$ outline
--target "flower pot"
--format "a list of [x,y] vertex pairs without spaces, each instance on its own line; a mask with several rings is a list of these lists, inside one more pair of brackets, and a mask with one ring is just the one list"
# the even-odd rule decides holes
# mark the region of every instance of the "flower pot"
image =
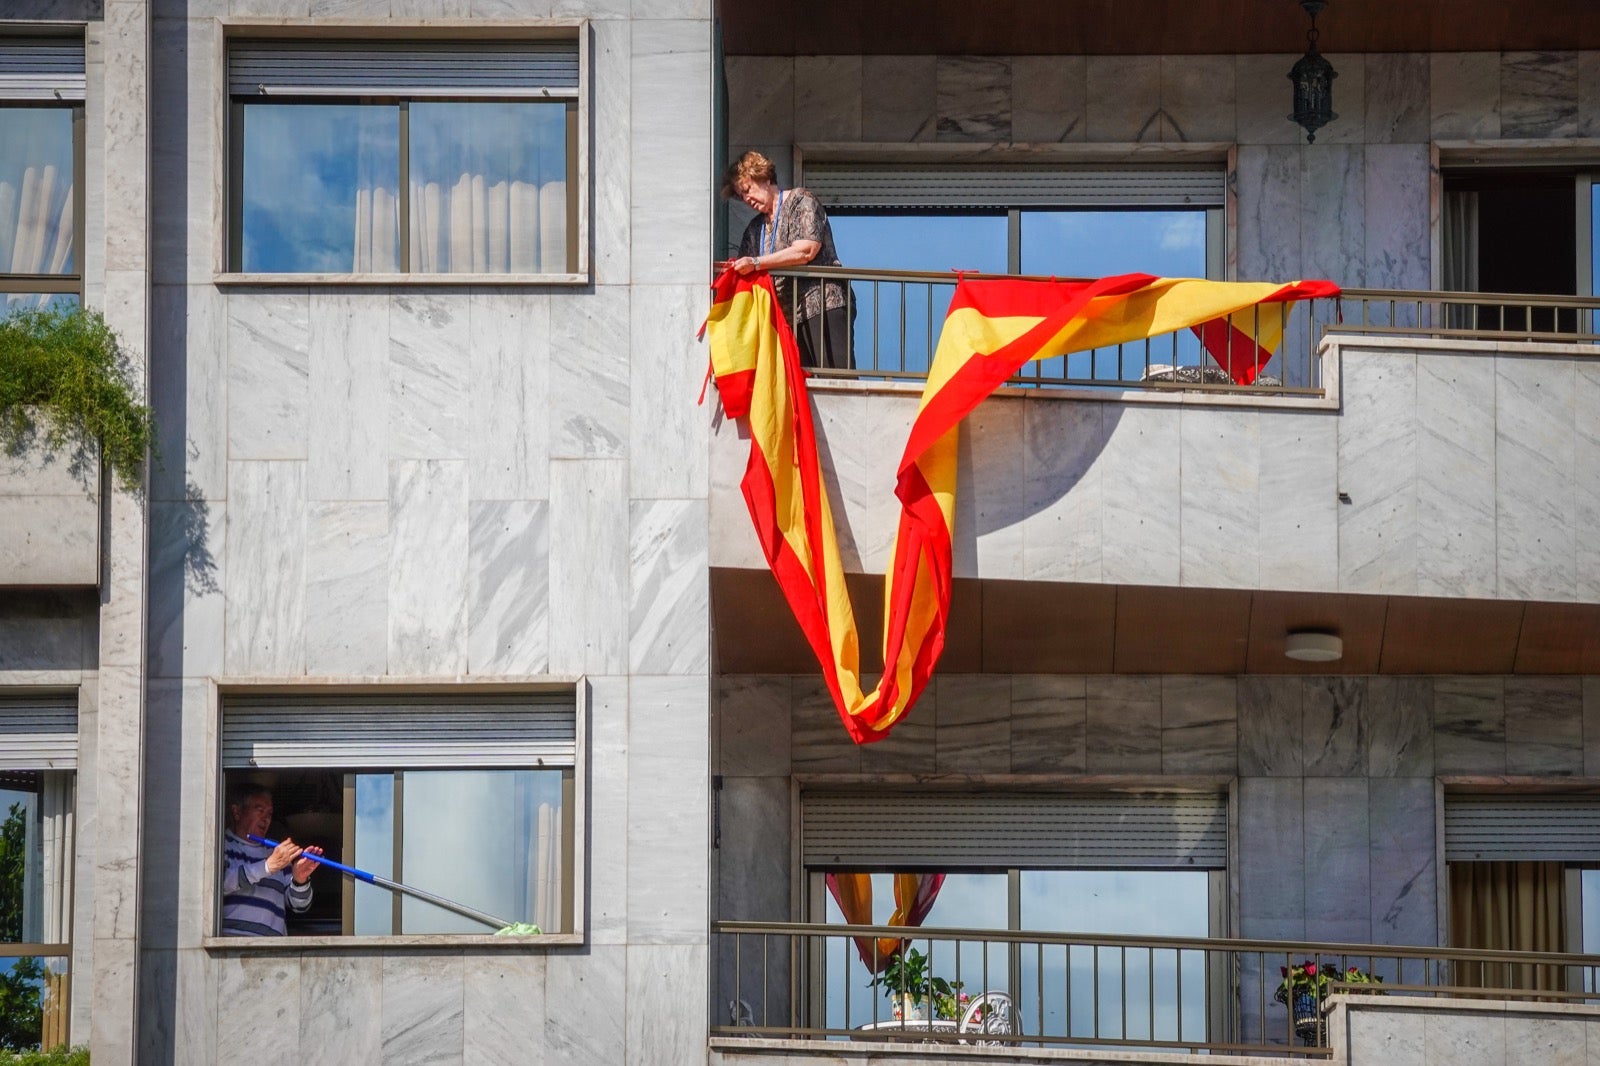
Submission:
[[907,994],[902,996],[902,1009],[901,1016],[903,1021],[926,1021],[928,1017],[928,1005],[925,999],[915,998]]
[[1290,1004],[1295,1032],[1305,1045],[1312,1046],[1318,1042],[1321,1019],[1319,997],[1315,991],[1307,990],[1295,990]]

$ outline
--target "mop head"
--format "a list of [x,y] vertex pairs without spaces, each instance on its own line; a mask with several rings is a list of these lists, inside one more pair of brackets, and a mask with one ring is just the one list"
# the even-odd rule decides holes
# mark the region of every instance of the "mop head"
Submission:
[[542,931],[539,926],[529,923],[516,922],[506,926],[497,931],[494,935],[499,936],[523,936],[542,935]]

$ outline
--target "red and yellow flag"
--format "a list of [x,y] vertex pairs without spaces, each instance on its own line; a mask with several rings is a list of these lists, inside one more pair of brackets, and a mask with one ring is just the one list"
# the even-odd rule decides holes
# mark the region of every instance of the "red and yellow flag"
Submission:
[[884,672],[874,691],[862,691],[858,636],[818,459],[813,417],[796,345],[764,272],[742,277],[729,270],[717,279],[708,320],[713,371],[727,414],[748,419],[751,449],[742,487],[765,558],[818,660],[847,731],[858,744],[882,739],[925,689],[943,648],[950,597],[957,444],[961,419],[1029,361],[1129,343],[1188,328],[1237,383],[1250,384],[1280,343],[1293,301],[1339,295],[1330,282],[1228,283],[1127,274],[1090,281],[959,280],[898,471],[897,494],[903,508],[885,582]]

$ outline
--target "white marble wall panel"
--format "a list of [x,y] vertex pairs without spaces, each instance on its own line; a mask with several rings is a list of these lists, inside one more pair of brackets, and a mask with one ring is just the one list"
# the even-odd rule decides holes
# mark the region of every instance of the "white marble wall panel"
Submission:
[[295,957],[247,954],[218,956],[211,961],[217,973],[217,1006],[227,1004],[228,1008],[215,1014],[217,1066],[252,1066],[261,1060],[262,1033],[292,1034],[297,1039],[301,1028],[300,1011],[302,1000],[300,960]]
[[1577,120],[1578,136],[1588,138],[1600,136],[1600,51],[1583,51],[1578,54],[1578,116]]
[[1024,534],[1029,500],[1015,489],[1025,482],[1029,454],[1015,446],[1024,435],[1029,403],[993,401],[982,404],[965,420],[958,448],[958,484],[970,487],[957,496],[952,565],[958,573],[975,576],[1012,575],[1024,572]]
[[226,432],[226,334],[221,312],[224,304],[208,286],[158,286],[153,288],[150,399],[160,430],[156,438],[150,480],[152,499],[173,500],[193,497],[219,499],[225,496]]
[[1433,686],[1430,679],[1407,677],[1372,677],[1367,680],[1367,698],[1364,706],[1367,749],[1367,774],[1372,777],[1422,777],[1430,774],[1434,764],[1433,731]]
[[1180,580],[1183,585],[1205,587],[1256,588],[1260,582],[1259,538],[1261,525],[1260,471],[1261,451],[1259,416],[1255,411],[1230,411],[1189,408],[1180,413],[1181,482],[1180,489]]
[[1429,137],[1429,90],[1430,79],[1429,56],[1424,53],[1376,53],[1365,56],[1365,141],[1370,144],[1424,143]]
[[1281,936],[1300,939],[1305,936],[1304,878],[1284,876],[1285,856],[1303,856],[1306,826],[1302,778],[1259,778],[1243,777],[1237,788],[1238,820],[1239,905],[1242,924],[1240,935],[1251,937]]
[[[796,73],[794,56],[724,56],[723,67],[729,104],[727,140],[732,145],[793,141],[794,137]],[[932,85],[930,77],[923,103],[929,107]],[[891,57],[872,57],[864,61],[869,64],[874,60],[887,60]],[[889,89],[885,84],[878,89]]]
[[708,454],[704,444],[707,426],[716,402],[715,393],[709,393],[705,406],[696,406],[695,399],[703,382],[710,351],[693,338],[708,309],[708,294],[702,286],[637,286],[632,289],[628,432],[630,467],[630,495],[633,499],[704,497],[708,484]]
[[[586,953],[552,954],[546,958],[545,1003],[560,1005],[560,1009],[546,1011],[544,1021],[543,1062],[556,1066],[590,1066],[597,1063],[619,1063],[628,1061],[625,1044],[626,1004],[626,949],[621,946],[596,946]],[[685,997],[699,1011],[700,998]]]
[[1579,68],[1578,52],[1523,52],[1509,51],[1502,54],[1500,76],[1501,136],[1508,138],[1564,138],[1577,136]]
[[1260,455],[1259,466],[1259,547],[1261,587],[1279,589],[1332,590],[1338,587],[1338,509],[1337,418],[1311,413],[1262,411],[1259,416]]
[[1533,776],[1560,776],[1581,774],[1583,767],[1583,716],[1581,681],[1575,677],[1541,678],[1508,677],[1505,682],[1506,769],[1508,773]]
[[[469,405],[471,432],[468,443],[469,496],[475,501],[547,498],[551,393],[550,298],[541,295],[477,291],[470,296]],[[566,300],[576,305],[587,300]]]
[[1304,768],[1303,723],[1304,684],[1299,677],[1246,676],[1238,679],[1238,773],[1244,777],[1300,777]]
[[692,284],[706,281],[710,234],[710,198],[706,191],[707,163],[711,156],[711,133],[705,110],[711,93],[711,32],[706,21],[633,21],[633,63],[631,71],[631,171],[634,187],[631,197],[631,268],[634,282]]
[[223,588],[225,599],[225,667],[229,674],[279,676],[304,673],[306,500],[306,463],[286,461],[228,463],[229,497],[225,517]]
[[629,684],[626,676],[590,676],[588,680],[590,711],[589,845],[588,850],[589,879],[587,904],[590,942],[596,945],[622,944],[627,941],[628,824]]
[[861,140],[861,129],[863,75],[862,56],[796,56],[794,62],[794,140],[799,143]]
[[174,1007],[175,1057],[176,1066],[212,1066],[220,1061],[216,1048],[217,1032],[213,1022],[218,1013],[216,992],[219,981],[218,968],[204,952],[194,949],[176,951],[177,999]]
[[[1292,90],[1286,76],[1299,56],[1291,54],[1266,54],[1262,55],[1240,55],[1235,58],[1236,139],[1240,145],[1295,144],[1303,141],[1304,131],[1286,117],[1292,109]],[[1334,83],[1339,112],[1348,113],[1346,77],[1342,67],[1341,76]]]
[[1011,110],[1012,69],[1010,58],[986,56],[939,56],[936,64],[937,139],[943,141],[1005,142],[1012,139]]
[[390,385],[390,299],[381,293],[318,290],[309,297],[309,415],[308,492],[313,500],[384,500],[388,492],[388,420]]
[[[1008,772],[1011,760],[1010,711],[1011,696],[1010,678],[1004,675],[938,675],[933,679],[936,701],[933,715],[936,725],[937,769],[942,772]],[[930,709],[918,705],[911,713],[926,716]]]
[[[550,455],[557,459],[620,459],[627,454],[630,429],[630,289],[622,286],[597,286],[593,295],[583,300],[558,300],[552,303],[550,321]],[[688,345],[687,337],[669,340],[668,350]]]
[[[20,609],[8,602],[5,616],[0,617],[0,672],[7,674],[36,671],[78,673],[94,665],[93,625],[91,620],[74,612],[58,616]],[[7,677],[8,684],[15,679]]]
[[375,956],[326,956],[310,953],[300,959],[299,1046],[303,1049],[315,1048],[319,1057],[346,1063],[381,1061],[383,1048],[382,1008],[384,979],[382,959]]
[[1120,142],[1155,141],[1162,139],[1160,58],[1156,56],[1091,56],[1086,57],[1086,132],[1088,140]]
[[1118,676],[1096,676],[1087,679],[1087,768],[1090,773],[1159,773],[1161,768],[1161,678],[1155,677]]
[[479,1064],[483,1066],[542,1059],[544,1048],[544,1018],[551,1009],[564,1010],[563,1004],[548,1004],[545,999],[546,963],[545,956],[497,954],[471,960],[466,967],[463,994],[463,1027],[466,1037],[462,1064]]
[[1162,773],[1167,774],[1202,774],[1233,775],[1238,767],[1238,697],[1236,680],[1231,677],[1190,677],[1168,676],[1161,678],[1161,733]]
[[[1356,53],[1329,53],[1327,57],[1338,75],[1334,82],[1333,99],[1336,118],[1317,132],[1317,142],[1308,142],[1302,129],[1293,123],[1289,123],[1298,135],[1296,142],[1309,145],[1358,144],[1367,140],[1366,122],[1368,85],[1367,72],[1368,55]],[[1292,105],[1292,86],[1283,90],[1282,100]],[[1288,105],[1281,113],[1287,116],[1293,108]],[[1282,71],[1287,75],[1292,63]],[[1425,100],[1422,105],[1426,111]]]
[[309,368],[308,354],[309,298],[306,290],[290,289],[229,296],[227,314],[228,371],[227,390],[228,457],[233,460],[260,459],[303,459],[307,457]]
[[198,500],[150,504],[149,637],[149,668],[151,677],[204,676],[222,674],[224,659],[225,604],[222,585],[226,504]]
[[386,502],[360,501],[347,503],[315,502],[308,506],[306,530],[306,589],[305,652],[307,673],[321,676],[382,675],[387,669],[389,574],[391,555],[389,532],[390,512]]
[[704,500],[633,500],[630,505],[630,669],[637,674],[663,675],[706,674],[709,663],[708,527]]
[[[1584,531],[1600,528],[1600,366],[1585,359],[1576,364],[1573,402],[1574,424],[1574,527]],[[1575,579],[1574,597],[1580,601],[1600,601],[1600,539],[1580,535],[1576,540]]]
[[1305,276],[1301,269],[1299,241],[1284,240],[1284,228],[1300,217],[1301,149],[1292,145],[1246,146],[1239,148],[1237,159],[1237,181],[1241,191],[1238,224],[1238,280],[1291,279]]
[[1544,1063],[1550,1066],[1584,1066],[1594,1058],[1589,1044],[1592,1038],[1598,1036],[1592,1016],[1587,1017],[1527,1015],[1508,1011],[1504,1020],[1507,1063],[1516,1060]]
[[463,957],[386,955],[382,960],[380,1018],[383,1061],[417,1064],[461,1062],[464,1044],[464,993],[465,969]]
[[1431,776],[1370,781],[1368,811],[1370,884],[1366,898],[1370,908],[1371,935],[1374,943],[1433,945],[1438,937],[1438,890],[1436,874],[1436,810],[1435,783]]
[[1346,351],[1343,356],[1344,407],[1338,430],[1339,487],[1352,501],[1338,509],[1340,585],[1344,591],[1410,594],[1416,591],[1416,359],[1400,353],[1369,354]]
[[9,586],[68,586],[93,587],[100,583],[99,506],[98,494],[86,494],[80,490],[68,495],[0,495],[0,506],[5,512],[5,526],[0,531],[0,580]]
[[[847,570],[881,574],[887,563],[902,511],[894,492],[897,463],[915,413],[915,405],[898,396],[832,395],[823,403],[819,394],[813,398],[816,420],[818,452],[833,509],[841,558]],[[747,512],[741,521],[750,524]]]
[[[712,415],[708,463],[711,558],[718,566],[761,567],[765,565],[739,484],[749,461],[749,436],[740,424],[729,418],[718,408]],[[834,486],[830,487],[842,554],[846,535],[843,502]],[[832,404],[831,400],[819,406],[825,409]],[[708,406],[715,401],[708,397]]]
[[474,674],[531,675],[546,671],[549,660],[549,502],[542,500],[473,501],[469,505],[469,543],[467,637],[467,666]]
[[1011,771],[1017,773],[1082,773],[1086,770],[1087,747],[1087,691],[1085,678],[1054,675],[1014,675],[1011,679]]
[[549,617],[561,621],[550,629],[550,671],[560,674],[626,674],[629,617],[621,605],[629,603],[627,463],[613,460],[552,462]]
[[[628,787],[628,942],[631,947],[642,944],[704,944],[706,935],[709,752],[707,731],[708,695],[705,679],[633,676],[630,688]],[[693,978],[684,974],[682,992],[693,986]],[[683,998],[700,1003],[704,997],[690,993]]]
[[1305,678],[1302,708],[1302,722],[1304,753],[1304,774],[1308,777],[1347,777],[1363,774],[1367,761],[1366,686],[1362,679],[1334,677]]
[[1440,1013],[1430,1013],[1423,1016],[1424,1049],[1423,1066],[1460,1066],[1467,1063],[1499,1063],[1512,1061],[1507,1057],[1506,1020],[1503,1014],[1491,1014],[1465,1017]]
[[626,983],[627,1022],[625,1034],[628,1061],[644,1063],[688,1063],[705,1060],[706,1028],[702,1013],[687,1006],[706,1001],[704,982],[686,980],[687,976],[705,974],[707,965],[707,946],[703,943],[692,945],[631,945],[627,948]]
[[791,785],[786,775],[759,777],[723,777],[723,786],[713,799],[722,809],[720,845],[716,859],[725,873],[718,886],[717,917],[726,920],[765,921],[787,921],[791,919],[790,872]]
[[1435,770],[1437,774],[1504,773],[1506,769],[1506,716],[1503,679],[1497,677],[1440,679],[1435,685],[1434,702],[1435,741]]
[[1163,117],[1162,140],[1182,142],[1233,142],[1236,130],[1235,57],[1226,55],[1160,56],[1161,100]]
[[1442,52],[1429,55],[1431,123],[1431,133],[1434,139],[1494,139],[1500,136],[1500,100],[1501,56],[1493,52]]
[[1496,558],[1495,367],[1493,358],[1437,357],[1417,359],[1417,589],[1420,594],[1487,598],[1496,595]]
[[469,301],[458,294],[407,293],[391,296],[389,313],[388,418],[388,454],[390,459],[466,459],[468,449]]
[[457,460],[411,461],[392,462],[389,510],[388,611],[388,669],[390,673],[440,676],[464,672],[466,664],[469,534],[466,462]]
[[1576,574],[1576,534],[1572,485],[1576,449],[1574,403],[1575,370],[1572,361],[1505,356],[1496,360],[1496,523],[1499,594],[1509,599],[1571,600]]
[[719,772],[731,776],[787,777],[790,768],[791,684],[788,676],[719,675],[713,678],[714,693],[713,708],[718,730],[715,756]]
[[[632,28],[626,21],[596,18],[590,23],[593,40],[591,83],[594,95],[592,190],[593,206],[591,221],[594,249],[594,279],[598,285],[625,284],[631,273],[632,138],[628,120],[631,112]],[[508,0],[487,0],[498,4]]]
[[1085,119],[1087,85],[1086,60],[1082,55],[1055,55],[1051,56],[1017,56],[1012,58],[1012,136],[1017,143],[1083,142],[1087,134]]
[[[1096,480],[1100,499],[1100,580],[1110,583],[1178,584],[1180,571],[1180,551],[1181,423],[1171,412],[1136,405],[1117,404],[1102,406],[1104,450],[1085,476],[1087,480],[1085,505],[1093,505]],[[1077,520],[1087,527],[1085,537],[1093,532],[1088,515]],[[1024,572],[1031,576],[1036,572],[1032,564]]]
[[[900,143],[930,140],[935,136],[937,102],[941,99],[937,69],[940,61],[934,56],[862,56],[862,139],[869,142]],[[787,85],[792,93],[792,68],[772,71],[777,81],[754,99],[757,106],[785,88],[784,75],[788,75]],[[761,140],[770,140],[773,136],[765,130],[742,129],[757,134]],[[765,59],[767,65],[788,60]],[[773,130],[782,128],[782,122],[774,122]],[[1010,95],[1009,85],[1002,95]]]
[[[1370,144],[1366,149],[1365,233],[1366,277],[1343,279],[1345,284],[1361,284],[1369,287],[1400,289],[1428,289],[1431,283],[1429,150],[1425,144]],[[1398,314],[1403,325],[1408,309],[1401,308]]]
[[1304,781],[1305,833],[1303,872],[1308,937],[1314,940],[1360,943],[1371,943],[1368,783],[1360,777],[1342,778],[1308,778]]
[[1368,1011],[1351,1011],[1349,1015],[1348,1029],[1337,1027],[1330,1030],[1330,1040],[1336,1043],[1345,1042],[1350,1049],[1361,1048],[1363,1055],[1370,1054],[1375,1061],[1418,1063],[1423,1061],[1425,1043],[1423,1014],[1419,1012],[1397,1012],[1381,1015]]
[[1584,776],[1600,776],[1600,678],[1584,677],[1581,685],[1584,745]]
[[[1107,408],[1094,403],[1029,403],[1025,407],[1023,451],[1024,510],[1027,516],[1024,534],[1022,573],[1032,580],[1101,581],[1106,540],[1101,514],[1108,489],[1106,471],[1114,467],[1124,477],[1134,474],[1130,466],[1119,466],[1109,457],[1102,461],[1103,453],[1115,453],[1118,444],[1127,450],[1143,450],[1142,427],[1117,428],[1120,436],[1107,437]],[[1133,504],[1117,485],[1118,499]]]
[[[852,742],[846,732],[835,704],[819,675],[807,675],[792,679],[792,699],[791,752],[792,768],[795,773],[856,773],[861,771],[863,749]],[[912,714],[926,717],[929,709],[929,693],[925,692]]]
[[[938,769],[941,749],[947,766],[952,760],[950,735],[965,730],[965,720],[983,711],[969,704],[965,713],[948,720],[952,730],[941,729],[940,694],[945,676],[937,677],[924,689],[910,709],[898,722],[890,736],[860,749],[859,766],[863,774],[932,774]],[[862,677],[863,688],[869,692],[876,687],[878,675]],[[992,764],[999,761],[990,749],[985,754],[985,764]],[[843,728],[835,715],[835,725],[842,734]]]
[[1305,151],[1301,156],[1301,200],[1303,207],[1300,217],[1301,258],[1305,277],[1330,279],[1342,285],[1356,284],[1365,274],[1365,167],[1366,151],[1364,146],[1329,145]]

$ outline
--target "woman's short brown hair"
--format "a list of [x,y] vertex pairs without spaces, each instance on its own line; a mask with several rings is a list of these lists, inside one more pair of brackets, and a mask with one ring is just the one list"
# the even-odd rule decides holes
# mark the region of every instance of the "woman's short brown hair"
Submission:
[[776,177],[775,167],[771,160],[758,151],[751,150],[746,152],[728,167],[724,177],[721,193],[725,199],[740,195],[739,184],[743,181],[766,183],[774,182]]

